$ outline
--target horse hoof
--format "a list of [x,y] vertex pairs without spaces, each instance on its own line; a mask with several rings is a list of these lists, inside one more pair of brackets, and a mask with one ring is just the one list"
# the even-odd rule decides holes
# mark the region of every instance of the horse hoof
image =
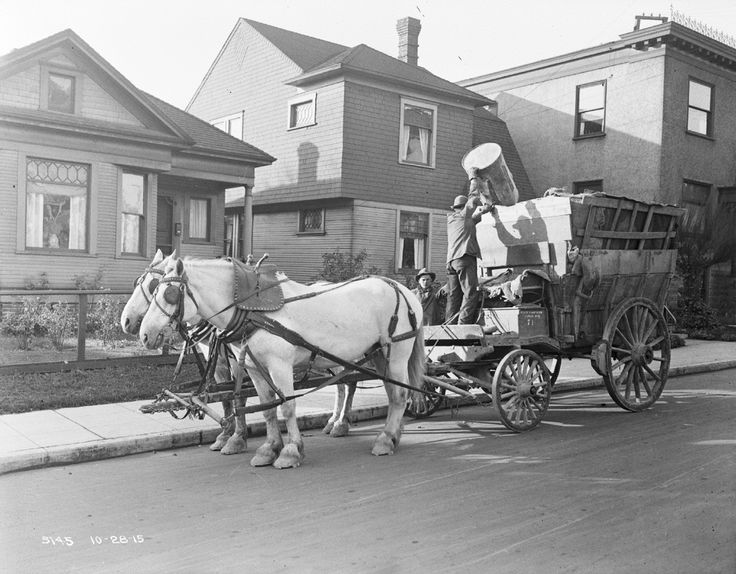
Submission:
[[396,441],[390,438],[386,435],[382,433],[375,441],[372,450],[372,454],[376,456],[390,455],[393,454],[396,446]]
[[241,436],[232,436],[227,442],[220,452],[224,455],[238,454],[246,451],[247,447],[246,442]]
[[269,444],[265,443],[259,447],[250,462],[251,466],[257,467],[264,466],[268,466],[272,465],[279,455],[279,451],[275,449]]
[[293,442],[285,446],[277,460],[273,464],[274,467],[279,469],[290,468],[296,468],[300,466],[303,460],[304,456],[301,448],[297,447]]
[[329,433],[331,437],[343,437],[349,435],[349,427],[350,425],[346,422],[341,422],[335,425]]
[[323,429],[323,433],[326,434],[331,434],[332,431],[334,426],[334,422],[330,421],[325,425],[325,427]]
[[213,451],[220,451],[227,443],[231,435],[225,435],[221,434],[216,437],[214,442],[208,448]]

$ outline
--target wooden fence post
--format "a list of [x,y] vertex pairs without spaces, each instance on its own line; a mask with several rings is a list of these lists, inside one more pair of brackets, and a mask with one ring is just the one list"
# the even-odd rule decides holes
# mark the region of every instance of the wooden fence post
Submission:
[[87,313],[88,297],[87,293],[79,293],[79,297],[78,322],[77,361],[85,361],[86,334]]

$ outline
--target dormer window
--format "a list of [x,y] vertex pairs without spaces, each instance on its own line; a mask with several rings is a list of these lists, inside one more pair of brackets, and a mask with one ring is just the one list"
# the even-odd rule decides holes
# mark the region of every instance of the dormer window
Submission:
[[48,110],[72,114],[75,112],[75,82],[76,78],[73,76],[50,72],[48,76]]

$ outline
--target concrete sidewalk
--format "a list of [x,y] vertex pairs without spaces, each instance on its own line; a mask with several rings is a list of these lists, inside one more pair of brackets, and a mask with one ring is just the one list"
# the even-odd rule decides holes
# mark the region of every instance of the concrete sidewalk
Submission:
[[[209,416],[203,420],[177,420],[166,413],[142,414],[139,407],[152,401],[136,401],[124,403],[41,411],[0,416],[0,473],[103,459],[119,456],[194,445],[210,445],[221,428]],[[736,367],[736,342],[720,342],[688,340],[686,346],[672,350],[670,377]],[[329,417],[333,406],[333,389],[326,388],[299,399],[297,406],[300,428],[304,430],[322,428]],[[595,373],[587,359],[564,360],[553,394],[566,391],[603,386],[602,378]],[[367,383],[355,394],[353,422],[385,417],[386,412],[386,397],[382,384]],[[247,417],[249,437],[265,434],[265,426],[260,412]],[[249,443],[249,453],[256,447]]]

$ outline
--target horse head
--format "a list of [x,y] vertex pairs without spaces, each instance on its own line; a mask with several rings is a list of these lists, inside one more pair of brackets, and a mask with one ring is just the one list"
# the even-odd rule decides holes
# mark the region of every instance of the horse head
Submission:
[[176,251],[165,257],[159,248],[152,261],[140,276],[134,281],[132,293],[121,314],[120,323],[122,328],[125,333],[133,335],[137,334],[142,319],[149,307],[152,295],[164,273],[164,269],[169,260],[176,257]]
[[150,303],[140,324],[139,338],[146,348],[154,349],[160,346],[164,340],[164,336],[172,331],[181,329],[185,323],[196,323],[200,320],[197,315],[198,310],[194,296],[189,288],[187,275],[184,270],[184,261],[172,254],[164,268],[164,273],[152,293]]

